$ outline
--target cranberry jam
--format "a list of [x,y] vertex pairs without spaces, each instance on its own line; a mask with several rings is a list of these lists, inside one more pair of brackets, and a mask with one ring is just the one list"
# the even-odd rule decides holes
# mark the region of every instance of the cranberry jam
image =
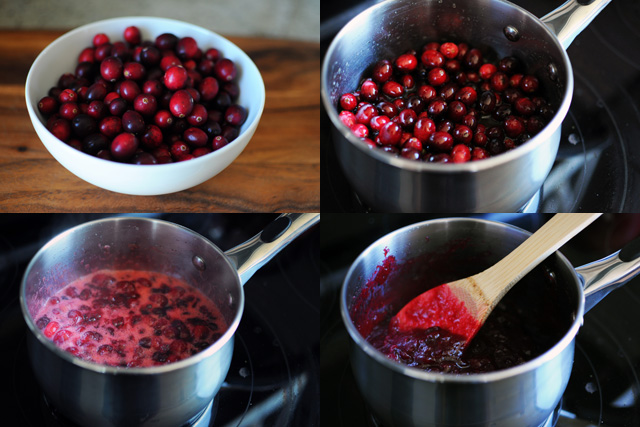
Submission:
[[34,318],[39,329],[59,347],[82,359],[105,365],[125,367],[143,367],[167,364],[186,358],[208,347],[220,337],[227,327],[216,305],[198,290],[176,278],[153,272],[129,270],[116,271],[102,270],[68,284],[50,297]]
[[[458,374],[472,374],[506,369],[526,362],[544,353],[560,340],[569,329],[573,320],[569,294],[557,280],[552,268],[545,264],[540,265],[521,280],[499,303],[480,330],[465,349],[465,338],[438,327],[402,332],[393,324],[392,318],[406,303],[421,293],[442,283],[473,275],[486,267],[486,255],[469,258],[465,264],[455,261],[443,262],[443,255],[423,255],[401,263],[388,254],[356,297],[350,309],[350,314],[356,327],[363,337],[377,349],[390,358],[406,365],[428,371]],[[453,252],[467,242],[453,242],[448,252]]]

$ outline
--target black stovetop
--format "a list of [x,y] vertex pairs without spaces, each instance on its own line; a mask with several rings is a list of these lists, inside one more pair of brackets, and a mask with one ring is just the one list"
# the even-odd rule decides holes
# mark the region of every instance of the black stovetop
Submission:
[[[319,306],[317,286],[319,274],[319,227],[314,227],[284,249],[271,261],[257,272],[245,285],[245,311],[238,330],[231,367],[225,382],[214,403],[214,409],[209,426],[317,426],[319,421],[319,340],[317,335]],[[38,249],[51,238],[70,227],[106,215],[0,215],[0,368],[0,410],[3,426],[64,427],[68,425],[48,407],[30,368],[26,348],[27,329],[19,307],[19,283],[28,262]],[[205,236],[224,251],[254,236],[276,216],[268,214],[200,214],[180,215],[162,214],[153,216],[183,225]]]
[[[562,127],[562,137],[556,162],[542,189],[538,212],[640,212],[640,99],[640,18],[640,3],[636,0],[617,0],[610,3],[576,39],[568,49],[575,76],[575,87],[571,107]],[[337,160],[330,133],[331,123],[323,109],[321,116],[321,198],[324,212],[370,212],[376,209],[361,203],[343,173]],[[338,2],[323,2],[321,10],[321,39],[323,55],[335,35],[343,25],[365,7],[377,2],[372,0],[349,0]],[[540,17],[562,4],[565,0],[512,0]]]
[[[640,425],[640,335],[637,330],[640,323],[640,277],[637,277],[609,295],[585,315],[584,324],[576,338],[576,352],[570,380],[562,400],[557,427],[634,427]],[[416,214],[393,215],[372,213],[368,214],[323,214],[321,248],[321,355],[322,425],[340,427],[368,427],[376,425],[356,385],[349,362],[349,338],[340,315],[340,288],[350,265],[362,251],[379,238],[403,226],[439,216]],[[583,265],[612,253],[640,234],[640,214],[606,214],[560,249],[575,266]],[[550,215],[546,214],[487,214],[480,217],[511,223],[534,232]]]

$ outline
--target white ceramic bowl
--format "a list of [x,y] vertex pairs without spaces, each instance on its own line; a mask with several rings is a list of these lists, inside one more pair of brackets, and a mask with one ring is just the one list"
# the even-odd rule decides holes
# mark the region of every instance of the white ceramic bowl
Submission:
[[[255,132],[264,108],[265,98],[264,82],[256,66],[248,56],[234,44],[221,36],[204,28],[176,20],[152,17],[120,17],[96,22],[74,29],[55,40],[40,53],[32,65],[27,77],[25,94],[28,112],[36,132],[47,149],[60,164],[82,179],[97,186],[116,192],[135,195],[156,195],[177,192],[197,185],[213,177],[227,167],[243,150]],[[77,58],[82,49],[92,44],[93,36],[97,33],[106,33],[112,41],[123,40],[123,29],[134,24],[140,29],[143,40],[154,40],[160,34],[169,32],[179,37],[192,36],[203,50],[213,47],[218,49],[223,56],[234,61],[238,70],[237,82],[241,91],[237,103],[247,108],[248,116],[240,131],[239,136],[226,146],[212,153],[187,161],[158,165],[133,165],[104,160],[78,151],[55,137],[46,129],[44,120],[37,108],[37,104],[57,82],[63,73],[73,73],[77,64]]]

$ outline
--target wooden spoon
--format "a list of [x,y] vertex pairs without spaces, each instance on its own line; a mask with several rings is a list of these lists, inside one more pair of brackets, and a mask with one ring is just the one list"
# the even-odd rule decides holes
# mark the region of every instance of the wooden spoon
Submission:
[[601,215],[600,213],[557,214],[507,256],[491,267],[473,276],[438,286],[423,293],[406,304],[392,319],[391,326],[402,331],[409,331],[417,329],[426,329],[437,326],[450,332],[465,337],[468,343],[478,331],[501,298],[525,275],[579,232]]

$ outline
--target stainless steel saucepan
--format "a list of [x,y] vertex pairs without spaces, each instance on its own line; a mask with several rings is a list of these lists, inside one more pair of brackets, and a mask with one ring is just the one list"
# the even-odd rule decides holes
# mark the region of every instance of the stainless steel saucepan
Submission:
[[[640,272],[640,237],[620,251],[606,258],[575,269],[561,253],[557,252],[542,264],[554,273],[558,293],[567,297],[567,331],[548,351],[521,365],[488,373],[461,375],[428,372],[404,365],[387,358],[361,336],[350,314],[363,288],[387,255],[396,257],[399,262],[430,257],[430,265],[445,266],[454,272],[462,266],[480,272],[508,254],[529,236],[529,232],[507,224],[477,219],[451,218],[427,221],[404,227],[381,238],[360,254],[347,273],[341,295],[341,314],[351,339],[350,358],[356,383],[369,406],[384,426],[420,426],[431,427],[440,426],[481,427],[539,426],[548,419],[560,401],[569,380],[574,356],[575,337],[583,322],[583,315],[607,294]],[[389,281],[375,285],[375,292],[389,299],[387,307],[394,314],[414,295],[402,295],[403,301],[391,295],[404,293],[396,288],[403,281]],[[451,251],[451,242],[459,242],[456,251]],[[443,283],[454,278],[441,278]]]
[[[520,7],[504,0],[387,0],[369,8],[350,21],[336,36],[328,49],[323,63],[321,96],[332,125],[331,129],[338,159],[346,177],[364,202],[377,210],[393,212],[513,212],[523,207],[541,187],[551,169],[557,154],[561,133],[561,125],[569,109],[574,85],[572,66],[565,50],[574,39],[611,0],[570,0],[541,19]],[[555,116],[540,133],[515,149],[489,159],[459,164],[442,164],[414,161],[389,155],[381,150],[369,149],[340,121],[336,107],[342,94],[356,89],[366,70],[381,59],[391,58],[429,42],[444,40],[463,41],[483,50],[495,52],[500,57],[511,55],[520,59],[537,78],[556,111]]]
[[[29,264],[21,283],[20,300],[23,315],[28,327],[28,352],[35,375],[48,401],[66,418],[82,426],[159,426],[173,427],[185,425],[202,413],[218,391],[229,369],[234,345],[234,335],[242,316],[244,304],[243,284],[263,265],[301,233],[319,221],[319,214],[283,214],[252,239],[234,248],[224,252],[204,237],[184,227],[164,221],[145,218],[119,217],[85,223],[64,232],[42,247]],[[56,346],[36,327],[33,317],[48,297],[70,282],[100,269],[134,269],[158,272],[179,278],[197,288],[214,301],[229,326],[226,332],[211,346],[191,357],[168,365],[145,368],[123,368],[100,365],[79,359]]]

